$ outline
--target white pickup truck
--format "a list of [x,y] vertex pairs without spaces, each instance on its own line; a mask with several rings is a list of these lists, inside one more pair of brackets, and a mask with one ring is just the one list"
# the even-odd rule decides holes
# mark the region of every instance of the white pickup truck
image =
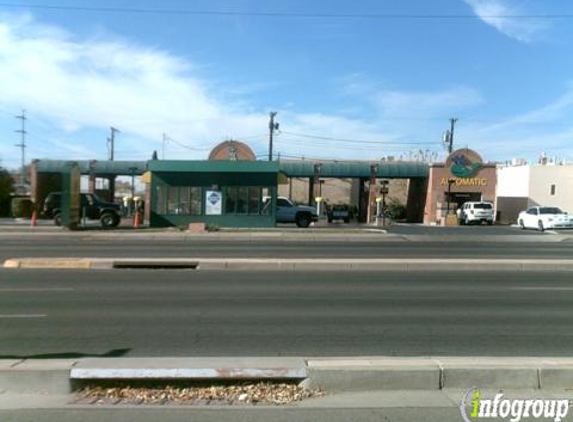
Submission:
[[[296,223],[297,227],[306,228],[313,222],[318,221],[318,216],[315,208],[310,206],[298,205],[294,204],[291,200],[285,197],[277,197],[277,208],[276,219],[277,223]],[[270,197],[265,197],[264,202],[270,201]]]

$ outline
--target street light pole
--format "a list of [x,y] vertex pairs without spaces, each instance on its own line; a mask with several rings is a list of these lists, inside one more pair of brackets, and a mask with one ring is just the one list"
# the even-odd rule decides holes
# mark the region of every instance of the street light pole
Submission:
[[448,179],[448,186],[447,205],[447,211],[446,215],[449,215],[450,213],[451,195],[451,185],[456,182],[455,181],[454,179]]

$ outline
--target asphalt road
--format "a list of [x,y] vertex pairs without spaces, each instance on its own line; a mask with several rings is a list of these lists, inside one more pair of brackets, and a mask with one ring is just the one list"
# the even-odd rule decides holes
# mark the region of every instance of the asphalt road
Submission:
[[45,358],[99,356],[298,356],[395,355],[569,356],[573,355],[573,280],[569,274],[526,274],[466,273],[390,274],[338,272],[306,273],[166,271],[58,271],[0,270],[0,358]]
[[336,241],[309,242],[303,239],[294,241],[268,240],[252,241],[220,240],[194,241],[173,240],[93,239],[87,240],[77,236],[51,238],[43,236],[37,238],[21,237],[0,238],[0,262],[12,258],[37,257],[114,257],[203,258],[211,257],[230,258],[246,257],[265,258],[456,258],[535,258],[558,259],[573,257],[573,241],[559,242],[516,241],[515,237],[510,241],[506,236],[498,236],[476,239],[460,237],[459,240],[445,242],[428,238],[422,241],[411,241],[381,237],[379,242],[355,240],[346,242]]

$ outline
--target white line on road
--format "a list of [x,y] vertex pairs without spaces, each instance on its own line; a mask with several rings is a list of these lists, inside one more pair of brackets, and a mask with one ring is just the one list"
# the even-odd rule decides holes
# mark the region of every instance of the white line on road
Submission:
[[74,289],[72,288],[0,288],[0,293],[5,292],[55,292],[74,291]]
[[515,287],[510,289],[515,290],[536,291],[573,291],[573,287],[558,287],[544,286],[540,286],[538,287]]
[[3,319],[14,318],[43,318],[48,316],[45,314],[30,314],[28,315],[0,315],[0,319],[5,318]]

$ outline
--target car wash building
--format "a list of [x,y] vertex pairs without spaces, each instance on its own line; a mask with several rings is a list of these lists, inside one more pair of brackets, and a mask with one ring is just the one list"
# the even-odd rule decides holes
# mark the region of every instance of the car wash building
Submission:
[[434,163],[429,165],[428,186],[424,214],[424,224],[445,224],[448,211],[451,215],[466,202],[483,201],[494,203],[496,198],[496,163],[485,163],[482,158],[477,152],[470,149],[458,149],[450,154],[444,163]]
[[148,173],[143,176],[148,186],[149,210],[149,222],[151,227],[185,226],[191,223],[202,223],[224,227],[272,227],[276,225],[276,208],[277,186],[280,175],[278,162],[248,161],[187,161],[153,160],[148,162]]

